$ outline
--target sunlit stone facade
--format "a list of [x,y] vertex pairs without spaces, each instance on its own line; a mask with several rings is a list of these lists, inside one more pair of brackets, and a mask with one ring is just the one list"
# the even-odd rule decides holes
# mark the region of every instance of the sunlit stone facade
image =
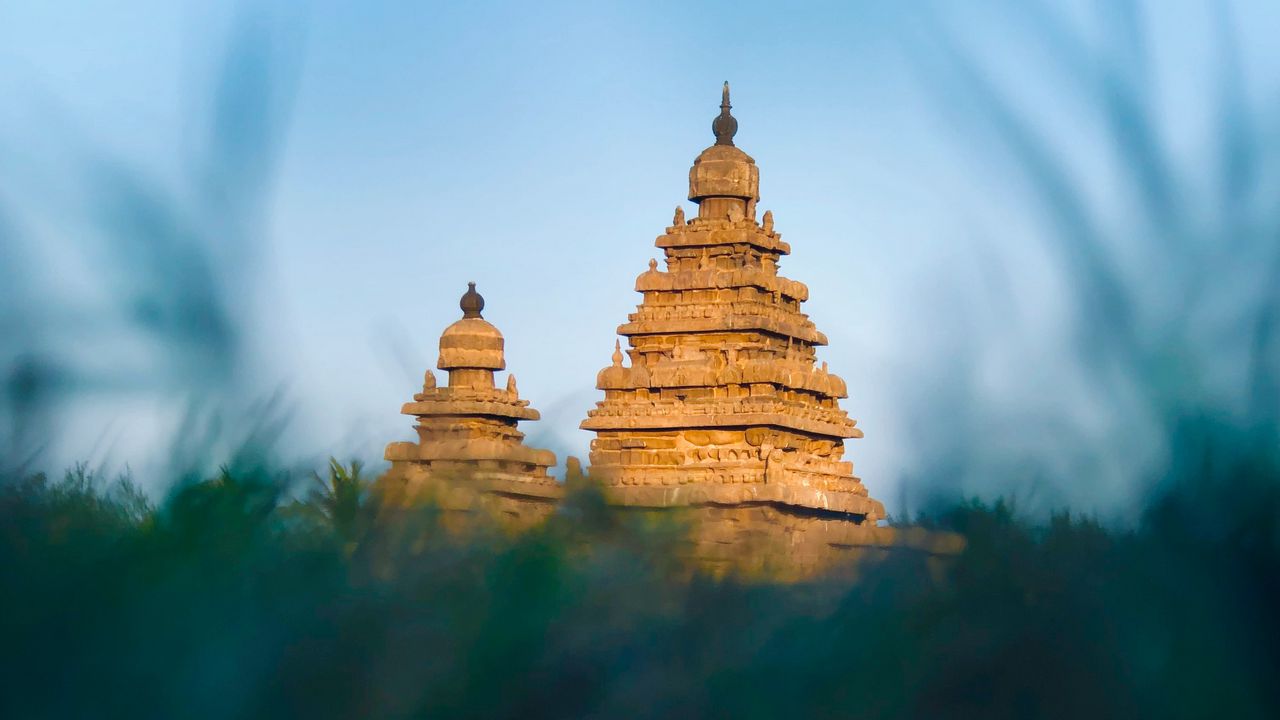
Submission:
[[[856,572],[860,561],[909,550],[933,559],[957,552],[963,544],[957,536],[880,525],[885,507],[870,496],[844,455],[845,441],[863,434],[839,403],[849,395],[845,381],[816,360],[815,349],[828,341],[800,309],[809,296],[806,285],[779,275],[779,261],[790,252],[768,211],[758,215],[759,171],[753,159],[732,143],[738,122],[731,116],[727,83],[719,115],[712,124],[717,141],[698,156],[689,174],[689,199],[698,205],[697,216],[686,220],[682,207],[656,243],[663,255],[635,280],[643,301],[620,328],[611,363],[597,374],[596,385],[605,394],[580,427],[591,432],[589,480],[603,489],[605,500],[624,511],[678,517],[688,522],[686,554],[696,568],[790,582],[833,572]],[[494,372],[505,369],[502,333],[481,317],[483,301],[472,286],[462,300],[463,318],[444,331],[438,367],[450,374],[443,388],[428,371],[423,389],[402,411],[417,418],[418,441],[389,444],[386,487],[413,502],[429,498],[455,518],[486,512],[521,528],[547,517],[562,497],[562,486],[548,476],[554,454],[525,446],[517,422],[539,418],[509,377],[505,390],[495,387]],[[570,457],[568,475],[581,480],[581,467]]]
[[511,520],[535,522],[549,514],[562,494],[561,486],[547,472],[557,462],[553,452],[524,445],[517,423],[539,419],[539,413],[519,396],[514,375],[508,374],[504,389],[495,385],[495,372],[505,370],[504,339],[498,329],[482,317],[484,302],[472,283],[460,303],[464,317],[448,327],[440,337],[438,368],[448,373],[447,385],[439,386],[433,372],[427,370],[422,391],[402,407],[402,413],[415,417],[418,442],[395,442],[387,446],[385,456],[392,466],[383,481],[389,491],[402,495],[407,502],[430,499],[446,510],[492,512]]
[[[656,244],[664,254],[635,280],[643,301],[618,330],[628,347],[616,347],[611,364],[599,372],[596,385],[605,395],[580,426],[596,434],[590,450],[590,474],[605,484],[610,499],[620,505],[644,507],[700,506],[769,508],[847,525],[872,526],[885,515],[882,503],[870,497],[844,456],[844,440],[863,436],[838,401],[848,396],[846,382],[815,359],[815,348],[828,343],[800,307],[809,298],[806,285],[779,275],[779,260],[791,250],[776,230],[770,211],[758,217],[759,171],[753,159],[732,143],[738,122],[731,116],[727,83],[719,117],[712,123],[717,142],[697,156],[689,175],[689,199],[698,205],[697,217],[686,220],[681,207]],[[754,520],[770,522],[757,512]]]

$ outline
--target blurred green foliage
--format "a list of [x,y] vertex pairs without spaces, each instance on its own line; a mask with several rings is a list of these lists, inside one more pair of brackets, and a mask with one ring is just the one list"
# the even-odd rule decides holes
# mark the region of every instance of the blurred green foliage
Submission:
[[932,577],[920,557],[904,552],[869,569],[856,583],[825,581],[786,586],[688,575],[678,561],[673,531],[609,509],[591,487],[576,487],[562,510],[541,528],[515,537],[481,524],[464,536],[443,531],[436,510],[390,508],[357,465],[336,463],[299,492],[284,474],[253,466],[229,468],[207,480],[182,482],[154,507],[124,478],[108,481],[79,466],[61,479],[11,476],[0,487],[0,637],[3,641],[2,717],[1037,717],[1274,717],[1280,708],[1280,640],[1274,608],[1280,606],[1280,471],[1273,434],[1241,436],[1200,423],[1199,461],[1166,482],[1137,526],[1120,530],[1064,513],[1035,524],[1003,502],[940,506],[919,520],[965,534],[969,548]]

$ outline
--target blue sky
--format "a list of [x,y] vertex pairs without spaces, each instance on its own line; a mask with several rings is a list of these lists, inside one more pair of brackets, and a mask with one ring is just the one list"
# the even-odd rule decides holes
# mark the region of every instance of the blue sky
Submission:
[[[631,290],[677,204],[686,205],[688,166],[711,137],[721,81],[731,81],[740,146],[760,164],[762,201],[794,250],[781,272],[810,286],[806,310],[832,342],[819,356],[849,381],[848,409],[868,434],[850,448],[858,473],[890,506],[918,460],[919,424],[945,428],[945,419],[920,417],[921,398],[947,384],[956,342],[980,346],[978,375],[990,403],[1037,407],[1101,429],[1097,407],[1081,400],[1089,381],[1062,363],[1063,286],[1041,241],[1044,223],[1000,141],[979,127],[967,90],[948,79],[950,42],[974,59],[1042,136],[1108,227],[1124,228],[1128,201],[1089,103],[1091,88],[1076,86],[1056,64],[1064,44],[1081,43],[1080,62],[1148,63],[1165,147],[1190,177],[1206,155],[1217,58],[1211,4],[1182,1],[1140,5],[1144,42],[1123,59],[1089,49],[1105,45],[1111,17],[1090,3],[1045,3],[1043,18],[1020,3],[587,3],[583,2],[365,3],[8,3],[0,16],[0,198],[24,264],[7,309],[31,317],[44,298],[84,322],[113,290],[99,281],[84,157],[111,157],[186,208],[199,193],[196,168],[218,164],[207,143],[219,77],[250,83],[223,63],[236,33],[253,27],[268,44],[269,113],[252,230],[239,245],[219,243],[225,220],[206,208],[208,253],[245,335],[248,396],[282,388],[294,415],[284,446],[291,455],[379,457],[384,443],[409,437],[409,422],[397,412],[434,359],[438,333],[458,315],[456,301],[471,279],[487,299],[486,316],[506,334],[509,367],[545,420],[527,428],[532,442],[584,456],[589,437],[576,426],[596,398],[594,375],[608,360],[617,326],[640,298]],[[58,418],[88,421],[49,447],[51,463],[79,459],[137,466],[164,441],[181,407],[181,383],[121,391],[93,387],[59,405]],[[1277,52],[1267,38],[1280,10],[1258,1],[1232,5],[1244,82],[1258,115],[1274,119]],[[74,329],[44,342],[83,366],[157,368],[164,350],[107,339],[85,350]]]

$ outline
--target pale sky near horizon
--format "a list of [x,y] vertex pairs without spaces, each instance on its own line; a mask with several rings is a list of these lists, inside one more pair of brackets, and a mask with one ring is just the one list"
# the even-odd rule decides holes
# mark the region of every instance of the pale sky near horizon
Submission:
[[[1123,213],[1085,95],[1064,81],[1050,58],[1056,38],[1007,2],[969,3],[656,3],[384,2],[245,5],[273,39],[280,122],[277,156],[267,184],[259,245],[218,269],[230,292],[245,296],[253,383],[263,394],[283,386],[293,415],[285,446],[293,456],[380,458],[384,443],[410,437],[410,422],[397,409],[415,390],[469,280],[486,296],[485,316],[506,334],[508,366],[544,420],[526,428],[531,443],[584,457],[589,436],[576,427],[597,398],[594,374],[609,361],[616,329],[640,298],[632,289],[678,203],[686,207],[688,165],[711,138],[721,81],[731,81],[739,144],[760,165],[762,202],[793,249],[780,271],[811,288],[805,309],[831,341],[818,355],[847,380],[851,397],[843,404],[868,435],[849,450],[859,476],[893,509],[903,477],[913,469],[921,378],[945,386],[950,342],[963,334],[990,348],[981,373],[994,401],[1049,403],[1078,389],[1056,375],[1062,287],[1039,243],[1040,224],[1003,152],[973,131],[929,75],[948,60],[933,44],[941,32],[978,58],[1042,133],[1051,138],[1103,216],[1122,223]],[[86,149],[117,158],[182,201],[235,14],[215,2],[10,3],[0,14],[0,211],[33,248],[35,293],[93,305],[96,289],[49,268],[76,261],[76,209],[86,202],[76,159]],[[1202,157],[1214,48],[1206,2],[1142,4],[1170,154],[1193,167]],[[99,396],[58,416],[77,425],[49,451],[55,459],[142,465],[175,416],[172,393]],[[1279,58],[1266,36],[1280,25],[1280,11],[1263,1],[1233,4],[1247,81],[1273,116]],[[1063,34],[1092,40],[1105,34],[1086,3],[1045,3]],[[1015,307],[986,308],[993,283],[1016,300]],[[1087,419],[1094,409],[1066,404],[1063,413]]]

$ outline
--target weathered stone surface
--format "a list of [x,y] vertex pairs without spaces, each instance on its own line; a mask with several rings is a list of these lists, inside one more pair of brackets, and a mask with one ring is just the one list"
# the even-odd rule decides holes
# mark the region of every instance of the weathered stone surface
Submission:
[[495,387],[494,372],[505,368],[504,340],[499,330],[480,316],[484,303],[472,284],[460,303],[465,317],[449,326],[441,336],[438,367],[448,372],[448,385],[440,387],[430,369],[425,373],[423,390],[401,408],[403,413],[417,418],[418,442],[391,442],[384,455],[393,465],[381,481],[388,496],[403,504],[432,501],[448,512],[489,514],[518,527],[534,523],[550,514],[563,493],[562,486],[548,475],[548,469],[557,462],[553,452],[526,446],[517,425],[520,420],[537,420],[540,415],[519,397],[514,377],[509,375],[504,388]]
[[643,294],[642,302],[617,331],[629,344],[615,349],[612,365],[599,372],[596,386],[606,394],[580,426],[597,434],[590,447],[591,475],[605,485],[606,497],[618,505],[655,508],[690,507],[744,509],[738,520],[770,518],[749,532],[777,533],[785,530],[771,526],[790,509],[830,513],[816,527],[863,528],[848,536],[861,543],[884,515],[882,503],[871,498],[843,456],[843,441],[863,434],[837,401],[848,396],[846,381],[816,363],[815,348],[828,340],[799,308],[809,295],[806,285],[779,275],[778,263],[791,249],[774,229],[772,212],[756,221],[760,173],[752,158],[732,143],[738,122],[731,117],[727,84],[715,126],[717,142],[699,155],[689,173],[689,199],[698,204],[698,216],[686,221],[682,208],[655,244],[665,254],[636,279],[635,290]]
[[798,510],[783,504],[741,504],[729,506],[710,505],[691,509],[689,554],[704,571],[777,581],[798,581],[833,575],[856,576],[866,565],[884,559],[891,553],[913,553],[923,557],[935,573],[941,569],[939,563],[963,550],[964,538],[953,533],[930,532],[917,528],[880,527],[867,523],[853,523],[842,517],[823,516]]
[[[893,553],[919,553],[932,563],[963,548],[961,537],[912,529],[880,527],[884,506],[870,496],[844,456],[844,441],[864,435],[838,401],[849,396],[846,381],[816,361],[815,348],[828,342],[800,307],[810,296],[805,284],[779,275],[778,261],[792,249],[775,230],[771,211],[756,220],[760,173],[752,158],[732,144],[738,122],[731,116],[727,84],[715,124],[716,144],[700,154],[689,174],[689,198],[698,204],[698,216],[687,220],[681,207],[655,245],[663,252],[634,283],[643,300],[618,331],[628,345],[616,342],[611,364],[598,372],[595,385],[605,394],[580,427],[593,432],[590,477],[569,457],[567,481],[600,483],[605,499],[623,512],[659,513],[689,520],[688,557],[700,570],[787,582],[835,573],[856,574],[859,567]],[[518,393],[513,375],[499,390],[493,372],[505,369],[504,337],[480,315],[485,303],[472,285],[460,303],[464,315],[441,335],[438,367],[450,374],[444,387],[427,371],[422,389],[401,411],[416,418],[417,441],[390,443],[385,452],[393,466],[383,480],[393,503],[436,503],[448,528],[464,528],[472,518],[484,517],[514,529],[528,528],[554,513],[564,488],[546,474],[556,460],[551,452],[525,446],[516,424],[540,417]]]

